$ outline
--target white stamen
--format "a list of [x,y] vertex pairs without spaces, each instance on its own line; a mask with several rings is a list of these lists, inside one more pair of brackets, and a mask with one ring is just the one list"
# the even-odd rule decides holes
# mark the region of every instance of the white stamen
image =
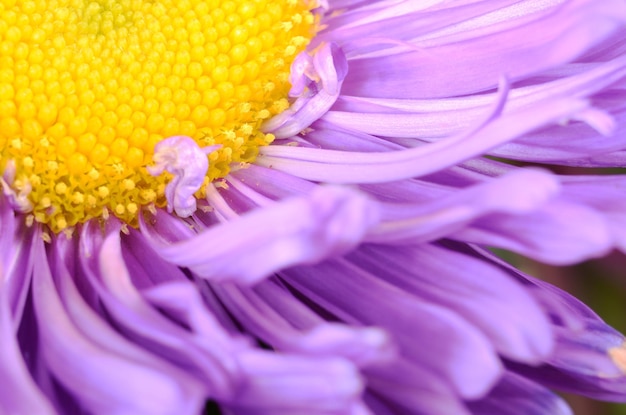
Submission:
[[169,213],[175,211],[179,217],[189,217],[196,211],[197,205],[194,195],[201,187],[209,167],[207,155],[222,146],[218,145],[202,148],[192,139],[186,136],[174,136],[163,140],[156,145],[154,157],[155,166],[148,166],[147,170],[152,176],[157,176],[166,171],[174,175],[173,179],[168,184],[165,191]]
[[22,188],[16,190],[11,187],[14,183],[15,179],[16,169],[15,164],[13,160],[8,160],[3,176],[0,179],[0,185],[2,186],[3,192],[14,211],[21,213],[31,212],[33,210],[33,206],[28,197],[32,189],[30,182],[26,181]]

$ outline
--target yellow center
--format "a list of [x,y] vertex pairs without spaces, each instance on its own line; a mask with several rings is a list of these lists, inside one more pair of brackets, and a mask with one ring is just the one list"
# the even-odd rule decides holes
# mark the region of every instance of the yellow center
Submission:
[[231,163],[253,161],[259,146],[269,144],[273,137],[258,130],[262,122],[286,109],[290,63],[312,37],[315,25],[309,1],[295,0],[0,0],[0,174],[11,164],[16,168],[15,180],[10,184],[15,193],[26,192],[32,208],[28,219],[47,224],[55,232],[110,212],[129,224],[136,224],[139,207],[152,204],[164,206],[164,187],[171,176],[150,176],[145,167],[151,163],[155,144],[167,136],[189,135],[202,147],[219,144],[223,147],[209,155],[210,168],[205,182],[227,175]]

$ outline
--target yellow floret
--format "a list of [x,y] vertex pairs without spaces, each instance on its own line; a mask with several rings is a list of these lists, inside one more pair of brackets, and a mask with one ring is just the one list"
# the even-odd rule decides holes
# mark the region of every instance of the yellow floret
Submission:
[[251,162],[258,153],[258,147],[272,142],[273,136],[259,131],[262,122],[287,108],[288,78],[290,66],[296,54],[304,49],[315,30],[315,19],[310,10],[315,6],[307,0],[210,0],[37,0],[13,1],[1,0],[0,8],[0,174],[12,160],[17,172],[12,186],[33,187],[29,197],[33,207],[28,220],[46,223],[54,233],[96,217],[111,214],[134,226],[141,207],[148,204],[165,205],[164,190],[168,176],[151,177],[145,167],[151,163],[155,143],[171,135],[189,135],[202,147],[221,143],[217,156],[211,153],[208,180],[225,177],[232,163]]

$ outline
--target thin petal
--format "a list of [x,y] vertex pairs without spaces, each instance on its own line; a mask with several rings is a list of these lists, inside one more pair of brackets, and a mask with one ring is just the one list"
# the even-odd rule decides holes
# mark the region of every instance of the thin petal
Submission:
[[518,25],[514,21],[492,26],[498,29],[487,33],[478,29],[425,42],[427,52],[407,52],[388,57],[350,60],[350,74],[344,83],[344,93],[348,95],[405,98],[430,98],[470,94],[493,88],[499,76],[505,73],[514,80],[572,60],[615,31],[623,24],[624,14],[623,4],[619,2],[571,1],[533,21]]
[[560,397],[539,385],[531,381],[513,373],[507,372],[498,385],[492,390],[488,396],[478,401],[468,403],[469,408],[471,409],[473,414],[480,415],[498,414],[501,415],[573,415],[572,411],[565,401]]
[[404,247],[367,245],[348,256],[358,264],[424,301],[447,308],[483,332],[490,340],[499,353],[511,359],[539,363],[548,357],[554,346],[554,336],[548,320],[533,297],[525,291],[524,286],[486,261],[475,258],[454,250],[454,243],[441,246],[424,244],[413,247]]
[[299,264],[317,262],[331,255],[335,256],[351,249],[361,240],[368,229],[379,220],[378,206],[361,194],[352,190],[333,187],[320,187],[304,198],[295,198],[245,215],[231,223],[210,228],[196,236],[184,235],[189,239],[173,244],[164,244],[154,232],[144,224],[142,228],[161,257],[175,264],[187,267],[204,278],[215,280],[234,280],[247,283],[252,283],[266,277],[276,270]]
[[[493,353],[492,346],[479,331],[445,308],[426,303],[394,287],[364,270],[344,260],[331,260],[313,267],[300,267],[280,273],[288,283],[317,304],[345,321],[383,327],[399,345],[401,354],[405,355],[416,365],[422,365],[450,383],[450,387],[457,389],[462,396],[475,396],[484,392],[499,375],[500,365]],[[415,316],[419,316],[420,324],[415,324]],[[419,343],[414,342],[416,338],[421,339]]]
[[[202,396],[197,389],[181,387],[175,380],[152,368],[142,365],[103,347],[84,336],[67,315],[52,279],[52,271],[48,265],[42,242],[34,247],[36,256],[33,281],[33,299],[41,337],[41,352],[49,369],[54,375],[89,411],[116,414],[141,413],[168,414],[196,414],[202,403]],[[56,265],[59,278],[70,278],[57,260]]]
[[[557,193],[559,185],[556,178],[538,170],[518,170],[500,178],[455,192],[446,197],[439,197],[431,203],[419,203],[403,205],[383,205],[383,213],[385,220],[368,234],[367,241],[399,243],[404,241],[421,242],[440,238],[461,229],[481,217],[486,221],[493,212],[517,214],[525,213],[536,209]],[[527,184],[533,182],[533,187]]]
[[271,146],[261,149],[256,163],[266,167],[271,167],[306,179],[334,183],[377,183],[425,175],[479,155],[498,145],[509,141],[545,125],[571,116],[587,107],[586,102],[569,99],[547,101],[533,108],[502,116],[475,132],[456,136],[427,145],[401,151],[378,153],[359,153],[280,146]]
[[[537,211],[522,215],[495,214],[487,218],[478,220],[469,227],[460,231],[452,236],[454,239],[508,249],[544,262],[559,265],[569,264],[607,254],[613,246],[613,238],[605,220],[597,213],[581,204],[571,203],[558,199],[541,207]],[[571,226],[574,222],[578,226]]]

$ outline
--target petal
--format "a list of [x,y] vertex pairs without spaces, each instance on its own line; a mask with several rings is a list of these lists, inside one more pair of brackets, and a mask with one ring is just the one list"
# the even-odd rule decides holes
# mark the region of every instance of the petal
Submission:
[[[396,243],[405,241],[420,242],[441,238],[463,228],[480,217],[487,221],[492,212],[516,214],[525,213],[538,208],[557,192],[559,185],[554,177],[538,170],[520,169],[494,180],[452,193],[448,196],[440,197],[432,203],[419,203],[403,205],[383,205],[383,213],[385,220],[368,234],[367,241]],[[533,182],[533,187],[527,184]]]
[[451,389],[448,381],[424,366],[417,366],[405,358],[396,360],[390,364],[379,367],[374,367],[368,370],[368,387],[371,391],[370,403],[375,398],[373,407],[378,415],[381,407],[393,414],[419,415],[429,413],[434,413],[442,415],[469,415],[461,397]]
[[[422,365],[437,376],[444,379],[463,396],[475,396],[484,392],[500,374],[500,363],[493,353],[492,346],[479,331],[445,308],[426,303],[404,292],[345,260],[330,260],[316,266],[302,267],[281,272],[281,276],[289,285],[327,311],[347,322],[379,326],[385,329],[399,345],[400,353],[408,358],[416,366]],[[414,342],[416,338],[421,339],[419,343]]]
[[486,261],[455,250],[456,246],[449,243],[442,246],[424,244],[413,247],[389,247],[368,245],[350,254],[350,258],[364,268],[422,300],[448,309],[480,330],[488,337],[498,352],[511,359],[539,363],[548,357],[554,346],[554,336],[548,320],[533,297],[525,291],[524,286]]
[[[268,133],[272,133],[278,139],[294,136],[307,128],[329,110],[338,98],[342,84],[347,72],[347,63],[342,51],[333,43],[323,45],[313,52],[312,64],[315,74],[311,75],[307,71],[302,74],[313,78],[316,82],[308,87],[311,88],[298,98],[289,109],[274,117],[263,126],[263,130]],[[301,61],[297,60],[293,64],[297,64]]]
[[[140,247],[128,257],[123,258],[118,234],[114,233],[102,242],[98,263],[99,275],[105,285],[98,290],[107,311],[125,333],[147,348],[157,352],[204,381],[211,397],[227,408],[231,407],[241,413],[276,414],[307,413],[332,414],[336,413],[357,414],[367,413],[359,400],[363,386],[357,368],[345,359],[333,357],[311,357],[257,350],[241,336],[228,333],[215,319],[188,280],[184,278],[174,284],[161,287],[145,288],[143,292],[138,292],[132,283],[126,263],[139,260],[147,253]],[[148,248],[147,243],[137,234],[136,242]],[[132,269],[137,270],[143,261],[138,261]],[[86,264],[89,268],[97,264]],[[151,302],[160,308],[153,308]],[[163,262],[157,257],[154,261]]]
[[[330,322],[326,322],[306,307],[286,290],[269,281],[264,281],[252,289],[227,285],[214,286],[213,289],[232,315],[249,331],[277,350],[296,352],[313,356],[341,356],[360,366],[366,366],[390,360],[395,356],[395,349],[391,343],[388,335],[383,330],[373,327],[361,328]],[[307,329],[300,331],[295,328],[302,325]]]
[[40,348],[47,367],[60,382],[91,412],[117,414],[140,413],[168,414],[179,413],[196,414],[203,402],[203,397],[199,389],[188,383],[184,385],[181,378],[174,379],[155,369],[132,360],[116,351],[94,342],[83,334],[65,311],[53,281],[53,272],[59,280],[72,278],[57,257],[51,270],[48,263],[42,242],[35,246],[34,253],[35,257],[32,295],[41,338]]
[[484,414],[517,415],[573,415],[572,411],[564,400],[550,391],[535,383],[511,372],[507,372],[498,385],[492,390],[488,396],[478,401],[468,403],[469,408],[471,409],[473,414],[480,415]]
[[[239,356],[245,374],[249,379],[246,385],[245,394],[239,395],[232,405],[238,412],[246,414],[297,414],[301,415],[312,414],[331,414],[362,415],[369,414],[368,410],[354,398],[361,394],[363,386],[361,379],[354,367],[343,359],[306,359],[295,356],[281,356],[274,353],[245,353]],[[245,409],[246,405],[254,409]]]
[[[487,218],[478,220],[469,227],[456,233],[452,238],[464,241],[508,249],[544,262],[559,265],[564,265],[607,254],[612,246],[612,236],[607,224],[600,215],[585,206],[556,199],[534,212],[521,215],[495,214]],[[574,222],[578,226],[571,226]]]
[[[335,357],[311,359],[310,356],[333,356],[332,353],[310,353],[301,357],[292,354],[275,357],[274,353],[251,351],[237,352],[237,359],[246,381],[241,390],[225,403],[230,407],[241,413],[267,414],[292,413],[311,413],[315,409],[315,413],[333,413],[338,410],[355,415],[365,409],[357,403],[363,386],[359,375],[355,368],[345,360]],[[207,339],[216,340],[213,335],[216,331],[216,322],[208,317],[201,299],[195,287],[188,283],[179,282],[159,285],[143,293],[147,298],[162,309],[168,311],[187,324],[199,335],[204,335]],[[220,294],[220,301],[225,298]]]
[[613,236],[615,243],[619,249],[626,252],[626,203],[623,196],[626,189],[626,179],[619,175],[612,176],[567,176],[560,179],[564,185],[564,199],[583,204],[594,209],[598,213],[604,217],[609,226],[609,230]]
[[203,278],[214,280],[234,280],[245,283],[254,283],[280,269],[298,264],[315,263],[331,255],[336,256],[353,248],[362,238],[367,230],[378,221],[378,206],[361,194],[351,189],[334,187],[319,187],[306,197],[290,199],[266,208],[253,211],[226,225],[212,227],[193,237],[186,234],[187,240],[166,245],[154,231],[142,223],[142,229],[159,255],[170,262],[189,268]]
[[510,266],[487,252],[481,250],[481,255],[489,257],[502,268],[528,286],[529,290],[539,299],[551,318],[556,340],[554,352],[541,366],[529,366],[508,361],[505,365],[512,370],[548,387],[598,399],[621,402],[626,401],[626,372],[622,360],[624,353],[624,336],[606,324],[587,306],[569,294],[543,281],[535,279]]
[[[245,343],[240,339],[233,339],[217,324],[202,326],[213,328],[212,332],[197,336],[181,327],[176,321],[171,320],[150,305],[133,284],[121,250],[120,239],[118,233],[112,233],[103,242],[96,258],[83,257],[83,272],[96,290],[104,307],[126,335],[140,345],[161,355],[201,380],[211,396],[220,399],[230,398],[237,383],[241,381],[233,351],[245,347]],[[205,340],[206,336],[213,338],[212,343]],[[163,262],[156,257],[155,261]]]
[[427,145],[400,151],[373,153],[362,153],[281,146],[270,146],[262,148],[256,163],[262,166],[274,168],[306,179],[334,183],[377,183],[414,177],[429,174],[481,154],[496,146],[511,140],[545,125],[568,117],[588,107],[585,102],[571,99],[564,100],[548,100],[532,108],[501,116],[474,132],[459,135]]
[[505,74],[515,80],[554,66],[573,60],[618,29],[623,24],[624,8],[620,2],[571,1],[554,8],[550,13],[542,13],[534,20],[518,24],[514,20],[487,27],[487,33],[480,28],[414,43],[417,47],[421,47],[426,51],[401,53],[387,57],[364,58],[349,61],[350,74],[345,80],[343,93],[347,95],[404,98],[429,98],[470,94],[493,88],[499,76]]
[[[0,234],[0,255],[4,254],[13,253],[15,261],[11,264],[4,261],[0,262],[0,362],[0,379],[3,379],[3,386],[0,392],[0,412],[10,414],[32,413],[34,414],[51,415],[55,413],[50,403],[38,388],[29,372],[17,339],[24,304],[30,285],[30,279],[32,275],[32,261],[28,253],[32,246],[33,238],[26,237],[12,246],[6,243],[15,237],[12,213],[7,215],[0,200],[0,226],[3,230]],[[22,304],[12,310],[11,305]],[[10,258],[7,254],[2,256]]]

